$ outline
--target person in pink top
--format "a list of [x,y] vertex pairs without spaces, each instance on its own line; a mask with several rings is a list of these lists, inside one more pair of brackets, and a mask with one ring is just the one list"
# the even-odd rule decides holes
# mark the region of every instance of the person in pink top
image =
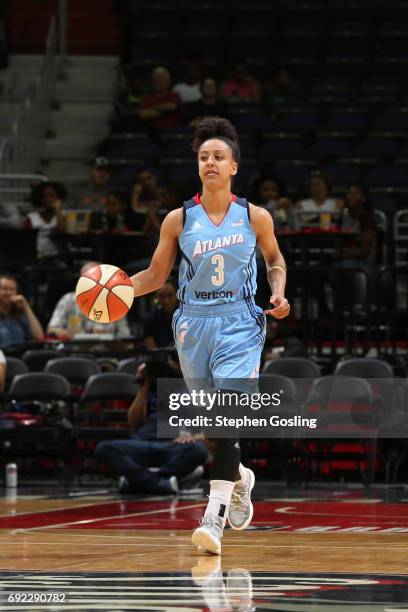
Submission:
[[232,100],[241,101],[248,101],[259,102],[261,98],[261,92],[259,83],[250,75],[246,62],[241,59],[237,59],[232,63],[231,77],[223,83],[221,90],[221,97]]

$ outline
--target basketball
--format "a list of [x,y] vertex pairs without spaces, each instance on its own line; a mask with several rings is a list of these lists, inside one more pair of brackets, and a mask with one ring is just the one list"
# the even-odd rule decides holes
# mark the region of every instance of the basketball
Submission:
[[116,266],[107,264],[101,264],[93,267],[84,272],[79,279],[76,288],[76,300],[79,307],[86,316],[93,321],[100,323],[110,323],[121,319],[126,316],[133,303],[134,293],[132,282],[128,275],[122,270]]

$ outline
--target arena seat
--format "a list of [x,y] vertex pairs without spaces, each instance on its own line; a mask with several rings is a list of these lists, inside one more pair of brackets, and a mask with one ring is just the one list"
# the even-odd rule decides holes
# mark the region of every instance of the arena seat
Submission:
[[318,365],[310,359],[295,357],[283,357],[268,365],[265,374],[271,374],[284,376],[292,378],[305,378],[314,379],[320,377],[320,369]]
[[391,365],[384,361],[379,359],[365,358],[356,358],[342,361],[339,361],[335,369],[334,374],[344,376],[356,376],[362,378],[389,378],[394,376]]
[[6,381],[7,387],[15,376],[22,374],[28,373],[29,370],[27,364],[23,361],[17,358],[13,357],[6,357]]
[[143,358],[137,357],[133,357],[121,360],[118,365],[117,370],[119,372],[127,373],[135,376],[137,368],[144,362]]
[[10,384],[9,395],[11,399],[22,402],[26,402],[38,400],[48,401],[55,400],[66,400],[69,398],[70,390],[69,382],[62,376],[54,373],[36,372],[31,372],[23,374],[17,375]]
[[47,362],[52,359],[56,359],[65,356],[64,354],[59,351],[50,349],[35,349],[31,350],[28,350],[23,354],[22,359],[26,364],[28,368],[31,372],[42,372]]
[[100,365],[95,361],[91,359],[78,357],[66,357],[48,361],[44,369],[45,372],[62,375],[71,383],[77,385],[81,385],[85,384],[89,377],[93,375],[101,372]]

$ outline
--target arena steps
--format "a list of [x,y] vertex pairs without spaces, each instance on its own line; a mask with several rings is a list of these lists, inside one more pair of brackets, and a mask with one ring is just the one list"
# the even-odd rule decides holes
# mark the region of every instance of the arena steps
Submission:
[[49,128],[44,157],[44,170],[51,179],[62,180],[66,183],[72,183],[86,176],[89,162],[97,155],[98,147],[109,133],[111,119],[113,115],[113,104],[119,72],[120,61],[117,56],[74,56],[69,58],[64,77],[57,82],[53,107],[50,116]]

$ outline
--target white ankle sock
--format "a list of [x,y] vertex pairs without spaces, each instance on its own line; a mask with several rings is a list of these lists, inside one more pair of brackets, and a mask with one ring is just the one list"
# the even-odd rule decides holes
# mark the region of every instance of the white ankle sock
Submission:
[[236,483],[223,480],[212,480],[210,483],[210,490],[209,501],[205,512],[205,516],[210,515],[222,517],[225,525],[228,514],[231,496]]

